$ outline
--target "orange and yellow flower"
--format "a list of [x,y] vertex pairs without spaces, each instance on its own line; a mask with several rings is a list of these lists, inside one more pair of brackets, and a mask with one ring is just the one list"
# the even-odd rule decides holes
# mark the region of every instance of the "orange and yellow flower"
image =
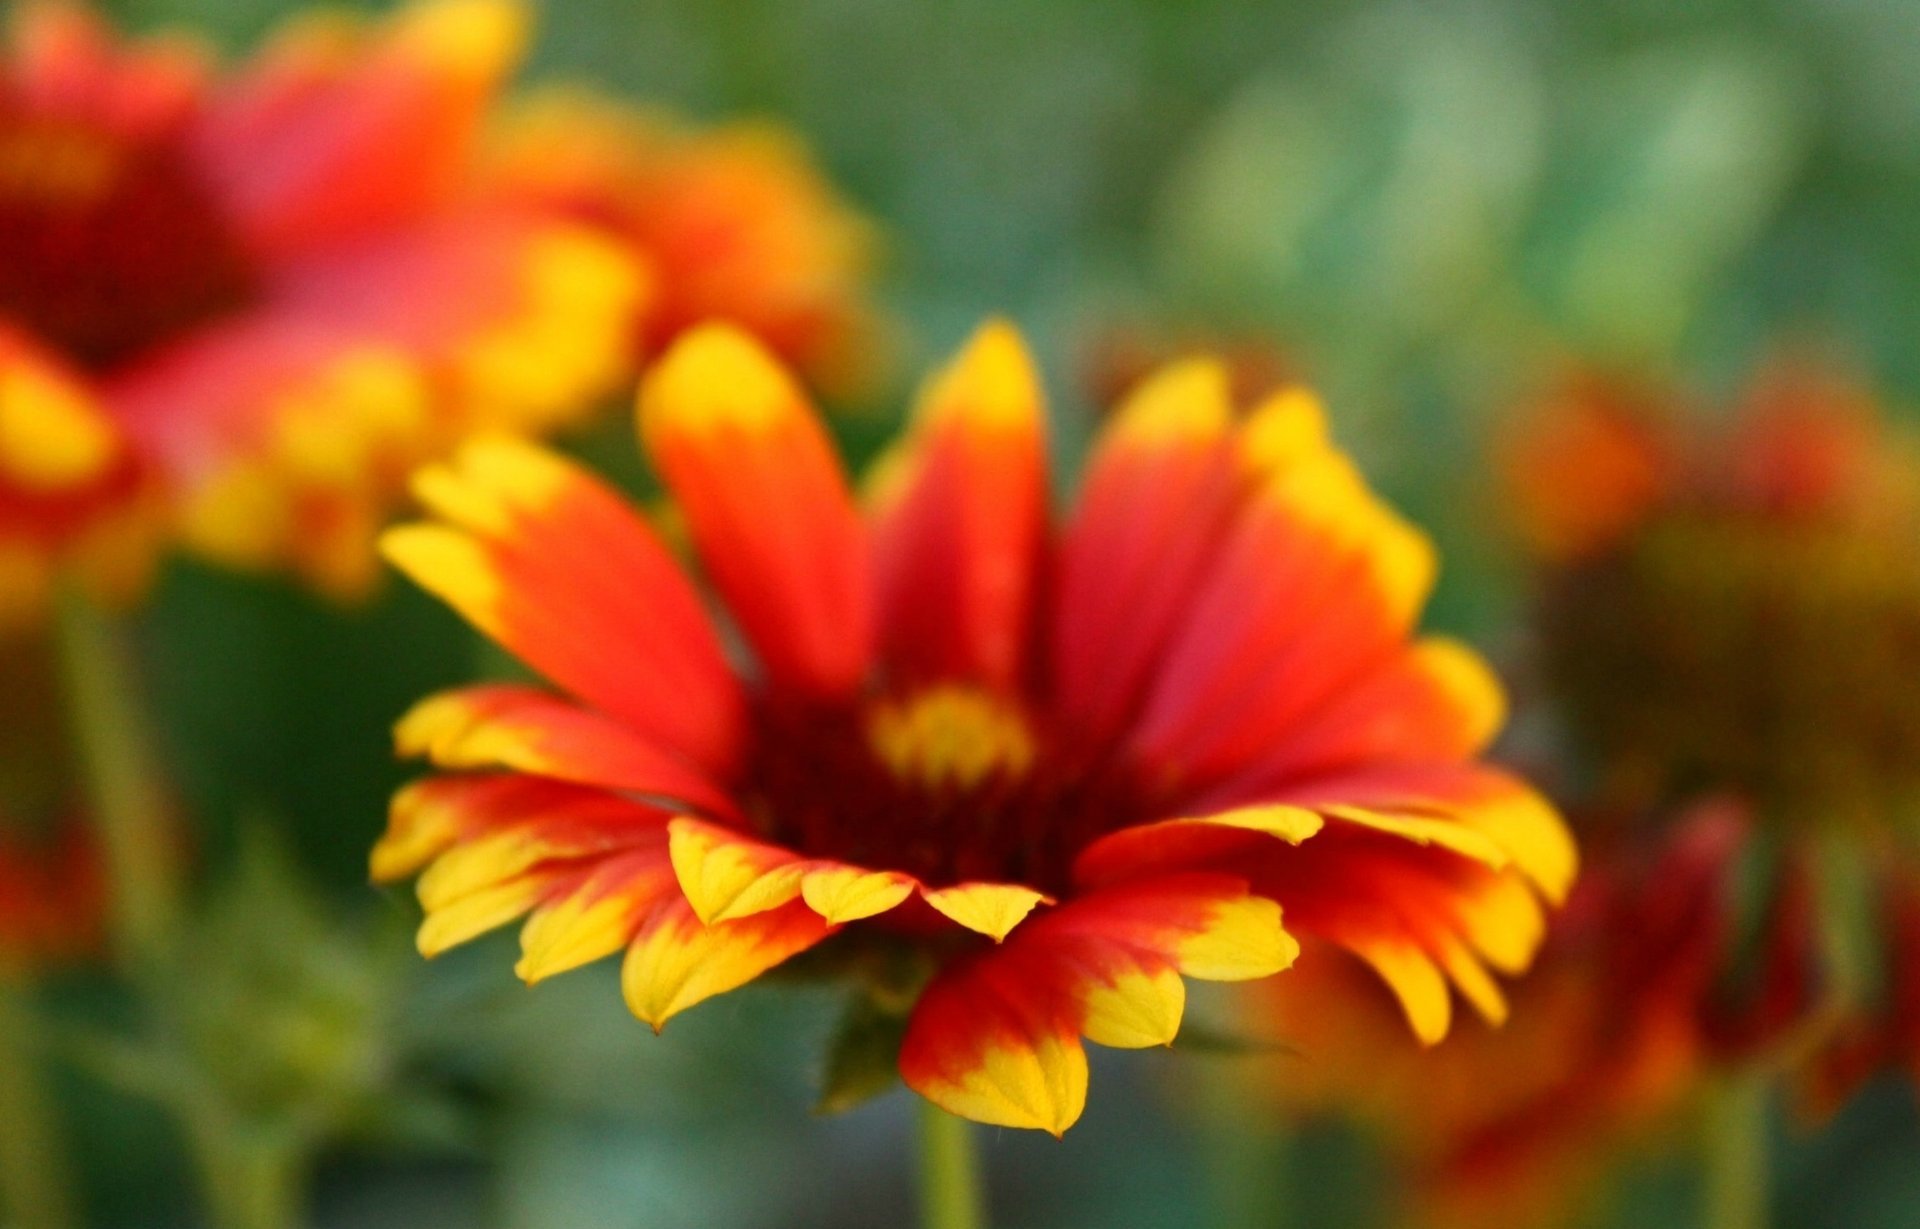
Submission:
[[636,336],[640,352],[652,355],[694,324],[721,320],[737,325],[801,370],[812,387],[854,392],[871,380],[883,333],[868,297],[876,244],[872,227],[842,200],[792,133],[771,123],[748,122],[703,129],[583,91],[549,89],[522,101],[497,128],[482,175],[486,191],[579,219],[625,246],[648,274],[652,295]]
[[1749,926],[1763,935],[1755,1001],[1711,1022],[1712,1057],[1719,1062],[1783,1061],[1843,1017],[1832,1046],[1809,1067],[1809,1104],[1831,1109],[1873,1068],[1913,1066],[1912,986],[1920,981],[1911,910],[1920,796],[1920,700],[1906,682],[1920,665],[1920,450],[1858,386],[1812,364],[1775,365],[1731,413],[1715,420],[1687,410],[1676,397],[1581,380],[1549,402],[1509,454],[1520,526],[1537,549],[1537,630],[1544,676],[1568,723],[1570,752],[1598,810],[1646,815],[1649,828],[1669,827],[1702,795],[1732,797],[1766,838],[1752,853],[1777,868]]
[[1662,831],[1615,831],[1587,842],[1584,872],[1565,909],[1555,916],[1536,966],[1515,990],[1512,1022],[1500,1029],[1477,1023],[1424,1052],[1406,1042],[1377,988],[1359,981],[1349,960],[1309,947],[1295,972],[1248,995],[1246,1021],[1255,1031],[1273,1034],[1294,1052],[1263,1071],[1262,1086],[1290,1114],[1355,1119],[1374,1129],[1398,1171],[1396,1223],[1439,1229],[1497,1224],[1519,1228],[1577,1223],[1606,1190],[1604,1180],[1620,1157],[1653,1144],[1682,1122],[1708,1070],[1737,1038],[1750,1045],[1777,995],[1731,1001],[1724,973],[1738,942],[1734,917],[1749,823],[1737,807],[1716,802],[1697,808]]
[[0,60],[0,610],[30,618],[59,573],[72,570],[116,590],[137,584],[164,503],[190,546],[236,565],[290,567],[331,591],[358,590],[374,575],[373,534],[408,471],[478,425],[548,425],[618,379],[642,288],[626,255],[588,228],[471,192],[473,148],[499,85],[518,57],[524,14],[511,0],[422,0],[372,25],[333,16],[297,22],[249,63],[217,77],[199,46],[174,38],[125,41],[80,8],[40,3],[21,7]]
[[910,431],[870,474],[863,508],[799,386],[760,345],[725,325],[693,330],[654,369],[640,391],[639,431],[684,523],[703,583],[691,581],[651,530],[612,492],[568,463],[524,443],[475,442],[415,483],[437,520],[390,531],[388,558],[556,685],[471,687],[426,699],[398,725],[399,748],[447,770],[400,793],[372,864],[381,881],[421,873],[422,949],[432,954],[526,915],[518,973],[530,983],[624,949],[623,989],[632,1011],[653,1026],[816,945],[918,961],[898,1062],[906,1083],[945,1109],[984,1122],[1062,1131],[1081,1114],[1088,1079],[1083,1039],[1122,1048],[1171,1043],[1183,1016],[1184,979],[1260,979],[1293,962],[1296,930],[1357,953],[1383,977],[1423,1041],[1448,1031],[1455,990],[1485,1016],[1504,1014],[1495,974],[1522,970],[1574,874],[1575,852],[1558,818],[1528,786],[1476,758],[1503,718],[1498,686],[1473,653],[1450,641],[1412,636],[1436,566],[1430,543],[1375,497],[1330,438],[1315,398],[1289,389],[1236,416],[1219,363],[1181,362],[1147,380],[1110,419],[1062,525],[1050,516],[1042,390],[1022,340],[995,322],[924,386]]

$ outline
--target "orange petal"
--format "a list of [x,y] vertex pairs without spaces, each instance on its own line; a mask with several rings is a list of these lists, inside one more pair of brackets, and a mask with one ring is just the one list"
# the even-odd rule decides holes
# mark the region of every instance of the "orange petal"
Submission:
[[1417,641],[1335,695],[1267,753],[1254,757],[1221,788],[1243,787],[1249,794],[1305,776],[1384,762],[1443,763],[1465,760],[1482,752],[1506,720],[1505,696],[1498,681],[1478,654],[1455,641],[1435,637]]
[[697,596],[655,536],[617,496],[577,467],[533,445],[488,438],[468,445],[450,465],[429,468],[418,477],[420,496],[454,526],[418,525],[391,530],[382,543],[389,560],[548,677],[630,727],[635,734],[716,773],[730,766],[742,733],[741,697]]
[[875,565],[885,660],[902,686],[961,678],[1011,689],[1021,681],[1032,630],[1036,577],[1047,517],[1043,397],[1032,360],[1014,328],[996,320],[983,326],[956,359],[928,383],[875,508]]
[[708,778],[607,718],[536,689],[510,685],[484,685],[440,693],[416,704],[395,727],[396,748],[402,756],[424,756],[441,767],[467,769],[501,767],[566,781],[673,799],[723,815],[734,814],[734,801]]
[[1431,544],[1371,494],[1349,460],[1312,431],[1287,427],[1290,416],[1271,410],[1257,412],[1242,432],[1242,448],[1264,458],[1255,487],[1219,546],[1161,663],[1134,736],[1135,752],[1179,781],[1200,782],[1242,771],[1286,744],[1309,714],[1400,652],[1431,581],[1434,565]]
[[667,815],[655,808],[598,790],[515,773],[475,774],[433,777],[414,782],[399,791],[392,800],[387,830],[372,852],[371,871],[373,881],[387,884],[415,873],[457,843],[478,838],[543,816],[602,817],[605,822],[664,826]]
[[755,341],[732,327],[715,325],[689,331],[648,374],[639,397],[640,428],[648,451],[683,514],[703,564],[774,685],[820,696],[850,695],[867,672],[871,620],[864,533],[831,441],[793,379]]
[[1221,860],[1251,833],[1296,845],[1320,831],[1324,823],[1316,813],[1301,807],[1278,805],[1248,807],[1201,817],[1171,819],[1121,829],[1089,844],[1074,860],[1074,881],[1084,885],[1105,885],[1186,868],[1226,864]]
[[985,1122],[1062,1132],[1078,1118],[1086,1097],[1086,1060],[1079,1038],[1130,1047],[1168,1043],[1177,1031],[1186,998],[1179,974],[1218,979],[1262,978],[1286,968],[1297,954],[1297,944],[1282,929],[1277,905],[1250,894],[1244,882],[1223,876],[1186,875],[1090,894],[1032,919],[996,949],[965,959],[936,977],[914,1010],[901,1053],[901,1071],[909,1086],[947,1110]]
[[621,975],[624,995],[631,1012],[658,1031],[670,1017],[710,997],[737,988],[794,955],[820,942],[836,929],[797,900],[777,909],[708,926],[700,921],[683,897],[663,902],[642,925],[627,954]]
[[1161,652],[1188,605],[1243,485],[1233,452],[1228,378],[1219,362],[1196,360],[1169,365],[1150,378],[1121,406],[1097,442],[1060,549],[1058,598],[1051,636],[1062,706],[1095,738],[1112,734],[1132,715]]
[[1051,1004],[1056,987],[1021,978],[1022,969],[984,960],[943,974],[926,989],[915,1008],[900,1052],[900,1073],[909,1087],[946,1111],[981,1123],[1044,1130],[1059,1136],[1078,1119],[1084,1107],[1088,1082],[1087,1056],[1073,1027]]

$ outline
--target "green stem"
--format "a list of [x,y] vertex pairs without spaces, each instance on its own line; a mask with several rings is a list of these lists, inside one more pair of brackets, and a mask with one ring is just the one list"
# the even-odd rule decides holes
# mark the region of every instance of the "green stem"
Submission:
[[1253,1106],[1248,1095],[1250,1074],[1245,1064],[1221,1056],[1191,1063],[1196,1070],[1198,1091],[1197,1113],[1204,1151],[1203,1174],[1213,1207],[1213,1221],[1221,1229],[1273,1229],[1288,1224],[1287,1205],[1291,1140],[1285,1116],[1268,1107]]
[[202,1171],[211,1223],[218,1229],[296,1229],[301,1224],[306,1182],[305,1150],[299,1143],[265,1130],[251,1129],[224,1116],[209,1113],[200,1115],[194,1131],[197,1154]]
[[77,1222],[70,1195],[69,1172],[57,1123],[44,1083],[41,1056],[35,1043],[34,1022],[26,984],[12,969],[0,968],[0,1222],[18,1229],[66,1229]]
[[986,1229],[987,1217],[972,1124],[923,1100],[919,1106],[919,1178],[923,1229]]
[[1765,1070],[1732,1073],[1712,1092],[1705,1119],[1705,1229],[1765,1229],[1769,1222],[1768,1107],[1771,1082]]
[[179,919],[179,859],[168,817],[164,780],[143,708],[135,695],[133,657],[119,627],[77,592],[63,594],[59,620],[60,655],[69,714],[86,778],[92,819],[100,835],[112,887],[113,933],[118,956],[129,970],[149,970],[163,956]]

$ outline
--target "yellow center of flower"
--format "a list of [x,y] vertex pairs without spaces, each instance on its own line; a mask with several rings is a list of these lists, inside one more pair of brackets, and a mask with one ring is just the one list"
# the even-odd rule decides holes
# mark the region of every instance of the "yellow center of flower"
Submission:
[[873,752],[900,782],[932,790],[976,788],[990,779],[1013,780],[1025,775],[1033,764],[1037,750],[1033,733],[1024,715],[1012,705],[980,689],[959,685],[931,688],[905,700],[883,703],[869,713],[866,732]]
[[5,235],[6,259],[0,262],[0,317],[22,324],[83,368],[106,368],[191,326],[242,304],[253,289],[251,262],[191,160],[171,134],[129,135],[78,116],[19,111],[0,104],[0,235]]

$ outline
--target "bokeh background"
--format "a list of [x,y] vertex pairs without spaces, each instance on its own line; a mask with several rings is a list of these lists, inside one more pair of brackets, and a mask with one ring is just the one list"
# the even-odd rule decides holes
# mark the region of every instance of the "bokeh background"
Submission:
[[[1447,564],[1433,623],[1510,654],[1516,598],[1504,541],[1489,525],[1486,446],[1516,402],[1575,356],[1719,392],[1784,343],[1851,362],[1900,403],[1920,386],[1920,7],[1907,0],[1786,0],[1269,4],[1238,0],[548,0],[527,78],[573,78],[709,120],[761,114],[799,129],[838,184],[884,227],[883,296],[900,323],[896,370],[839,421],[850,449],[870,454],[903,404],[908,376],[989,313],[1009,314],[1036,340],[1072,461],[1115,339],[1223,337],[1261,348],[1326,392],[1339,430],[1381,486],[1435,533]],[[895,1225],[911,1205],[908,1101],[898,1092],[841,1117],[812,1116],[817,1059],[835,1004],[805,988],[763,984],[707,1005],[656,1039],[625,1013],[611,969],[595,968],[525,992],[496,942],[423,966],[411,952],[412,899],[365,886],[365,856],[397,782],[386,730],[411,699],[472,674],[475,644],[447,613],[396,581],[367,609],[341,611],[293,589],[176,562],[139,625],[157,719],[198,832],[200,876],[220,900],[204,942],[246,952],[246,978],[214,971],[188,991],[225,1025],[211,1051],[259,1074],[261,1104],[283,1104],[288,1069],[310,1075],[294,1097],[328,1135],[315,1215],[322,1226],[533,1229]],[[1222,1223],[1221,1173],[1263,1166],[1297,1226],[1364,1226],[1379,1209],[1380,1174],[1365,1142],[1329,1128],[1290,1138],[1220,1117],[1206,1103],[1235,1060],[1182,1052],[1104,1056],[1086,1118],[1063,1142],[997,1130],[984,1142],[1000,1226],[1198,1226]],[[1781,1124],[1781,1224],[1866,1227],[1920,1224],[1920,1119],[1908,1088],[1874,1087],[1818,1136]],[[67,1084],[100,1224],[192,1225],[194,1184],[175,1127],[145,1102],[78,1073]],[[136,29],[189,22],[238,49],[293,7],[281,0],[120,0],[102,7]],[[1694,1224],[1692,1181],[1683,1158],[1627,1167],[1611,1224]],[[571,445],[637,485],[624,406]],[[60,988],[76,1012],[109,1021],[125,1005],[79,975]],[[140,1055],[104,1054],[96,1060],[139,1082]]]

